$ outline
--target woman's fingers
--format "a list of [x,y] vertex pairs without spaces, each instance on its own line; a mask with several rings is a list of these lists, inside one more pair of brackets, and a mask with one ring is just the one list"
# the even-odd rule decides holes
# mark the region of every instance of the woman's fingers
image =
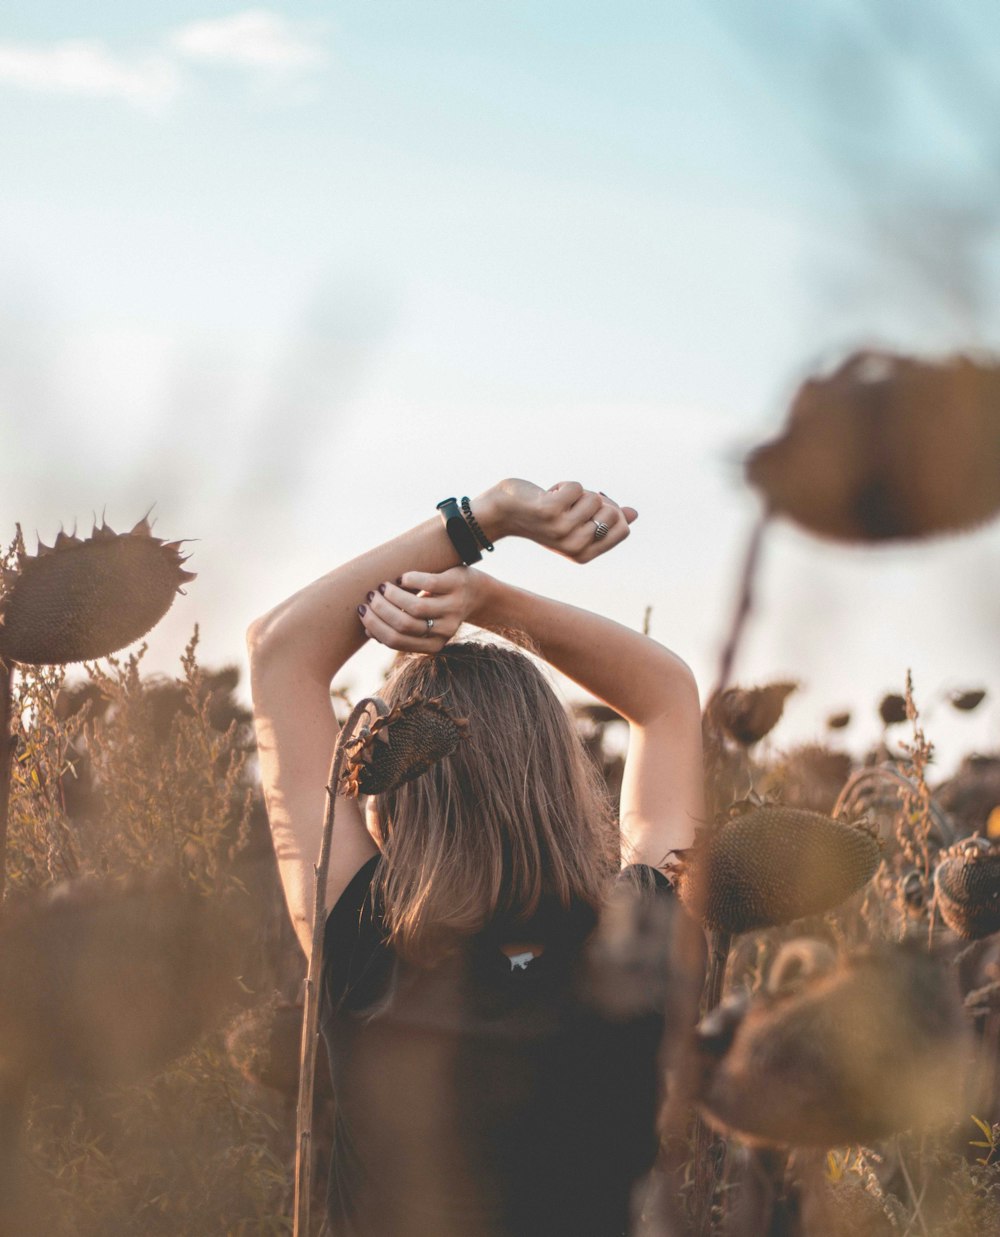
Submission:
[[385,624],[403,635],[421,637],[433,629],[438,621],[444,618],[445,607],[440,599],[416,596],[390,586],[398,597],[390,598],[387,587],[385,595],[375,591],[367,603],[368,609]]
[[[359,617],[367,635],[394,649],[409,651],[436,652],[455,634],[461,621],[450,596],[432,595],[422,590],[417,594],[401,584],[414,582],[402,576],[400,585],[385,582],[369,594],[364,605],[358,607]],[[423,575],[429,583],[435,578],[426,573],[407,573],[408,576]]]
[[415,635],[403,632],[388,623],[376,613],[371,605],[366,605],[362,615],[359,608],[360,619],[367,635],[387,647],[400,651],[431,653],[438,652],[448,640],[448,635],[435,629],[428,630],[425,624],[423,634]]
[[614,547],[629,536],[629,521],[623,510],[609,501],[604,501],[590,523],[586,542],[581,548],[576,560],[582,563],[589,562]]
[[415,571],[404,572],[397,582],[397,586],[410,593],[424,593],[434,596],[441,596],[455,590],[458,585],[460,574],[466,571],[466,567],[455,567],[440,573],[431,573]]

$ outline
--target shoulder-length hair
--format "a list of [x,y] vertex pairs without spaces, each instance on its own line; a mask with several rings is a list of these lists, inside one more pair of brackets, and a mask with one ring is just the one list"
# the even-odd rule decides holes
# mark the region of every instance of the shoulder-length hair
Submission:
[[398,662],[382,693],[391,706],[417,694],[439,698],[457,716],[467,719],[469,730],[455,752],[418,778],[376,798],[374,830],[382,852],[377,888],[390,943],[400,956],[428,965],[450,952],[458,939],[479,932],[498,919],[513,926],[530,918],[544,900],[566,907],[582,903],[597,909],[618,862],[618,834],[600,772],[585,751],[567,712],[535,663],[515,648],[495,643],[466,642],[447,645],[435,655],[409,655]]

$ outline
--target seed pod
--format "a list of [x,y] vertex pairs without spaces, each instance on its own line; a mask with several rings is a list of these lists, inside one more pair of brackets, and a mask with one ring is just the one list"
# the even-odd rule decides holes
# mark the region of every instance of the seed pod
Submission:
[[880,846],[874,832],[867,824],[852,824],[812,812],[772,804],[747,810],[729,820],[702,830],[693,847],[682,855],[678,866],[678,892],[685,906],[709,928],[731,933],[741,933],[782,924],[831,909],[869,882],[880,861]]
[[0,613],[0,658],[28,664],[63,664],[104,657],[140,639],[165,615],[181,585],[195,576],[181,567],[186,557],[179,553],[180,542],[167,543],[151,534],[149,522],[144,518],[129,533],[117,534],[103,522],[85,541],[61,531],[52,547],[40,545],[37,555],[25,557],[17,571],[5,577]]
[[786,515],[804,528],[822,536],[854,543],[918,538],[970,528],[994,517],[1000,509],[1000,365],[961,356],[933,363],[885,353],[858,352],[831,374],[810,379],[797,391],[783,436],[752,451],[746,462],[746,477],[763,495],[771,512]]
[[887,726],[904,723],[907,719],[906,699],[897,693],[889,693],[884,696],[879,705],[879,713],[883,724]]
[[711,1125],[757,1145],[829,1146],[872,1142],[901,1130],[944,1124],[966,1110],[963,1083],[970,1059],[968,1033],[956,984],[938,961],[906,944],[849,960],[830,973],[813,975],[792,991],[764,992],[741,1008],[722,1007],[706,1017],[699,1029],[700,1064],[699,1107]]
[[414,697],[379,716],[347,744],[347,757],[341,780],[341,792],[350,797],[384,793],[416,778],[454,751],[464,735],[467,724],[464,720],[455,719],[438,698]]
[[951,705],[957,710],[966,712],[975,710],[982,702],[987,694],[985,689],[973,689],[973,690],[953,692],[949,697]]
[[761,687],[748,689],[736,688],[727,689],[710,701],[707,710],[709,717],[734,741],[743,746],[749,747],[767,735],[781,718],[785,700],[797,688],[797,684],[788,682],[778,682]]
[[942,854],[934,876],[939,907],[946,924],[959,936],[969,939],[984,937],[1000,930],[1000,842],[992,842],[985,838],[973,837],[961,841]]
[[127,1082],[157,1070],[190,1047],[234,995],[231,934],[219,920],[215,905],[165,879],[146,879],[124,888],[83,881],[55,887],[42,901],[9,914],[0,930],[0,1056],[27,1077],[101,1083]]

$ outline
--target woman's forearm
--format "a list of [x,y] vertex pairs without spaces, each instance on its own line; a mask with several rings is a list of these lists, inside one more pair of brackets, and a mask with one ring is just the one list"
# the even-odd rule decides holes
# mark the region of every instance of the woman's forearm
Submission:
[[[366,633],[359,620],[358,608],[381,583],[394,580],[405,571],[414,569],[437,573],[455,566],[460,560],[440,518],[434,516],[406,532],[334,569],[289,597],[251,625],[249,640],[252,656],[262,660],[279,655],[284,662],[292,662],[304,672],[328,683],[342,666],[365,643]],[[473,509],[487,536],[495,541],[507,535],[504,500],[495,487],[474,500]]]
[[680,707],[689,711],[692,703],[697,710],[697,688],[690,670],[678,656],[653,640],[610,619],[488,578],[481,577],[477,606],[467,617],[472,623],[492,631],[511,629],[527,634],[545,661],[607,704],[636,726],[645,726]]

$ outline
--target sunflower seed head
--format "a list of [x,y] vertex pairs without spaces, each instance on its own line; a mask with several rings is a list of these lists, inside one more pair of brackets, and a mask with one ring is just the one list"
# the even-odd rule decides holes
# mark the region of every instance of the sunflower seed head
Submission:
[[140,639],[165,615],[181,585],[195,576],[182,568],[181,541],[167,542],[153,536],[145,516],[129,533],[119,534],[102,521],[85,540],[61,530],[51,547],[40,542],[35,556],[22,556],[16,571],[4,573],[4,591],[0,606],[0,658],[30,664],[61,664],[104,657]]
[[350,797],[384,793],[418,777],[454,751],[466,733],[467,722],[452,715],[439,699],[416,696],[374,719],[371,724],[362,727],[356,737],[347,743],[347,757],[338,790]]
[[852,823],[813,812],[770,804],[744,807],[739,814],[701,829],[695,843],[677,864],[677,888],[683,904],[708,927],[733,934],[774,926],[833,909],[870,880],[880,863],[881,849],[873,827],[866,821]]

